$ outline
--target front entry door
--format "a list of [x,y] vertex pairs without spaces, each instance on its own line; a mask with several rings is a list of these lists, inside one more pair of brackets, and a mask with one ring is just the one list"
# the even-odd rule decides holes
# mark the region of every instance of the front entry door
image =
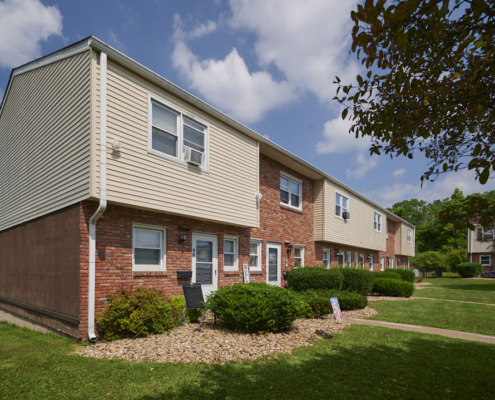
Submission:
[[281,286],[281,244],[269,243],[267,245],[267,283],[272,285]]
[[217,236],[204,234],[193,234],[192,247],[192,272],[193,270],[192,282],[201,283],[203,294],[205,297],[217,289],[218,283],[218,240]]

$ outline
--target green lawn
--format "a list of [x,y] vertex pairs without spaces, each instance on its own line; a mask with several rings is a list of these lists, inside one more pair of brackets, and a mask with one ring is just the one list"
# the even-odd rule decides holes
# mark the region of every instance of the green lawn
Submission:
[[277,360],[263,360],[244,364],[200,365],[146,363],[134,363],[118,360],[97,360],[68,354],[77,346],[68,340],[49,335],[38,334],[0,322],[0,398],[31,399],[49,398],[60,399],[242,399],[373,399],[382,398],[413,399],[491,399],[495,390],[495,380],[480,378],[495,369],[495,345],[465,341],[383,328],[355,325],[342,334],[319,342],[315,347],[296,350],[294,355],[283,355]]
[[456,274],[449,274],[444,278],[426,279],[423,281],[433,284],[425,289],[415,291],[414,296],[419,297],[426,297],[442,299],[477,302],[495,304],[495,279],[474,280],[462,279]]
[[491,306],[474,304],[447,302],[439,300],[417,299],[418,300],[400,301],[385,301],[373,302],[370,306],[378,311],[379,315],[369,318],[377,320],[426,326],[492,335],[495,335],[495,308]]

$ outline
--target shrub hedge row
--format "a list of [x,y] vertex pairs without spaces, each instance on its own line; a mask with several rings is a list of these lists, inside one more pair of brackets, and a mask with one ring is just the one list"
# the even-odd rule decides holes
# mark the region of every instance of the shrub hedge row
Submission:
[[392,272],[400,275],[400,279],[404,281],[413,283],[415,279],[415,276],[413,270],[407,269],[400,269],[402,268],[394,269],[388,268],[387,267],[386,272]]
[[314,289],[332,289],[341,290],[343,284],[344,276],[341,269],[325,269],[321,267],[306,267],[304,268],[299,268],[292,270],[289,274],[287,279],[288,287],[298,292]]
[[332,290],[311,290],[304,292],[299,292],[299,294],[308,306],[307,317],[312,318],[318,315],[323,315],[330,314],[333,312],[330,300],[333,296],[338,298],[340,307],[342,311],[346,311],[365,308],[368,303],[367,297],[352,292]]
[[400,274],[396,272],[388,271],[389,270],[385,271],[375,272],[372,274],[374,274],[375,280],[379,278],[393,279],[400,280],[402,279]]
[[483,273],[483,267],[481,263],[471,262],[464,262],[466,263],[461,263],[457,265],[457,270],[458,274],[462,277],[468,278],[469,277],[474,277]]
[[399,297],[410,297],[414,291],[414,287],[413,283],[400,280],[383,278],[379,278],[375,280],[373,288],[373,292],[388,296]]
[[343,286],[343,290],[347,290],[354,291],[358,293],[365,294],[370,293],[373,287],[374,276],[373,273],[367,270],[357,269],[345,268],[339,270],[342,271],[344,277]]

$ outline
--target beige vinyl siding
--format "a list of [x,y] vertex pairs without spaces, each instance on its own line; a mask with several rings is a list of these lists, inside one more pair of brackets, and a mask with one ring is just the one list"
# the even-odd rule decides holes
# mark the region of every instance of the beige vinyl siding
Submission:
[[314,182],[315,199],[314,212],[314,219],[315,217],[314,226],[314,240],[319,241],[323,240],[324,218],[324,212],[325,214],[324,205],[324,194],[325,180],[321,179]]
[[[323,241],[343,244],[373,250],[386,251],[386,233],[385,229],[386,215],[373,207],[361,199],[355,197],[336,185],[326,180],[324,187],[324,208],[325,212],[324,219]],[[350,219],[345,221],[335,216],[335,199],[336,191],[349,198],[349,205]],[[374,212],[376,211],[382,214],[382,233],[374,231]]]
[[[258,143],[244,135],[236,132],[179,100],[157,86],[109,59],[107,75],[107,179],[108,201],[228,224],[250,227],[258,227],[258,213],[255,195],[259,189],[259,156]],[[148,103],[150,94],[171,104],[177,109],[201,120],[209,124],[209,168],[207,172],[148,153]],[[122,141],[122,150],[118,153],[112,153],[111,142],[114,138]]]
[[60,209],[89,197],[90,165],[90,59],[88,51],[51,64],[14,76],[0,118],[0,231]]
[[[468,235],[469,235],[470,232],[472,236],[472,247],[471,252],[474,253],[490,253],[491,251],[490,247],[492,243],[488,242],[481,242],[476,239],[478,238],[477,231],[478,229],[482,229],[478,226],[475,226],[475,230],[473,231],[468,230]],[[471,238],[468,236],[468,242]]]
[[[396,222],[396,232],[395,247],[395,251],[397,255],[409,256],[411,257],[415,255],[415,229],[408,225],[400,222]],[[408,228],[412,230],[412,243],[407,243],[407,232]]]

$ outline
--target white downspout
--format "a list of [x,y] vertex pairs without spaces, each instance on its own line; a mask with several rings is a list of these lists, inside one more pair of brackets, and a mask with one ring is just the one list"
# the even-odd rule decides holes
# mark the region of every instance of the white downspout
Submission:
[[107,204],[107,170],[106,153],[107,131],[107,54],[101,51],[100,56],[100,194],[99,207],[90,219],[89,230],[89,259],[88,282],[88,337],[90,341],[96,340],[95,327],[95,280],[96,258],[96,223],[106,210]]

